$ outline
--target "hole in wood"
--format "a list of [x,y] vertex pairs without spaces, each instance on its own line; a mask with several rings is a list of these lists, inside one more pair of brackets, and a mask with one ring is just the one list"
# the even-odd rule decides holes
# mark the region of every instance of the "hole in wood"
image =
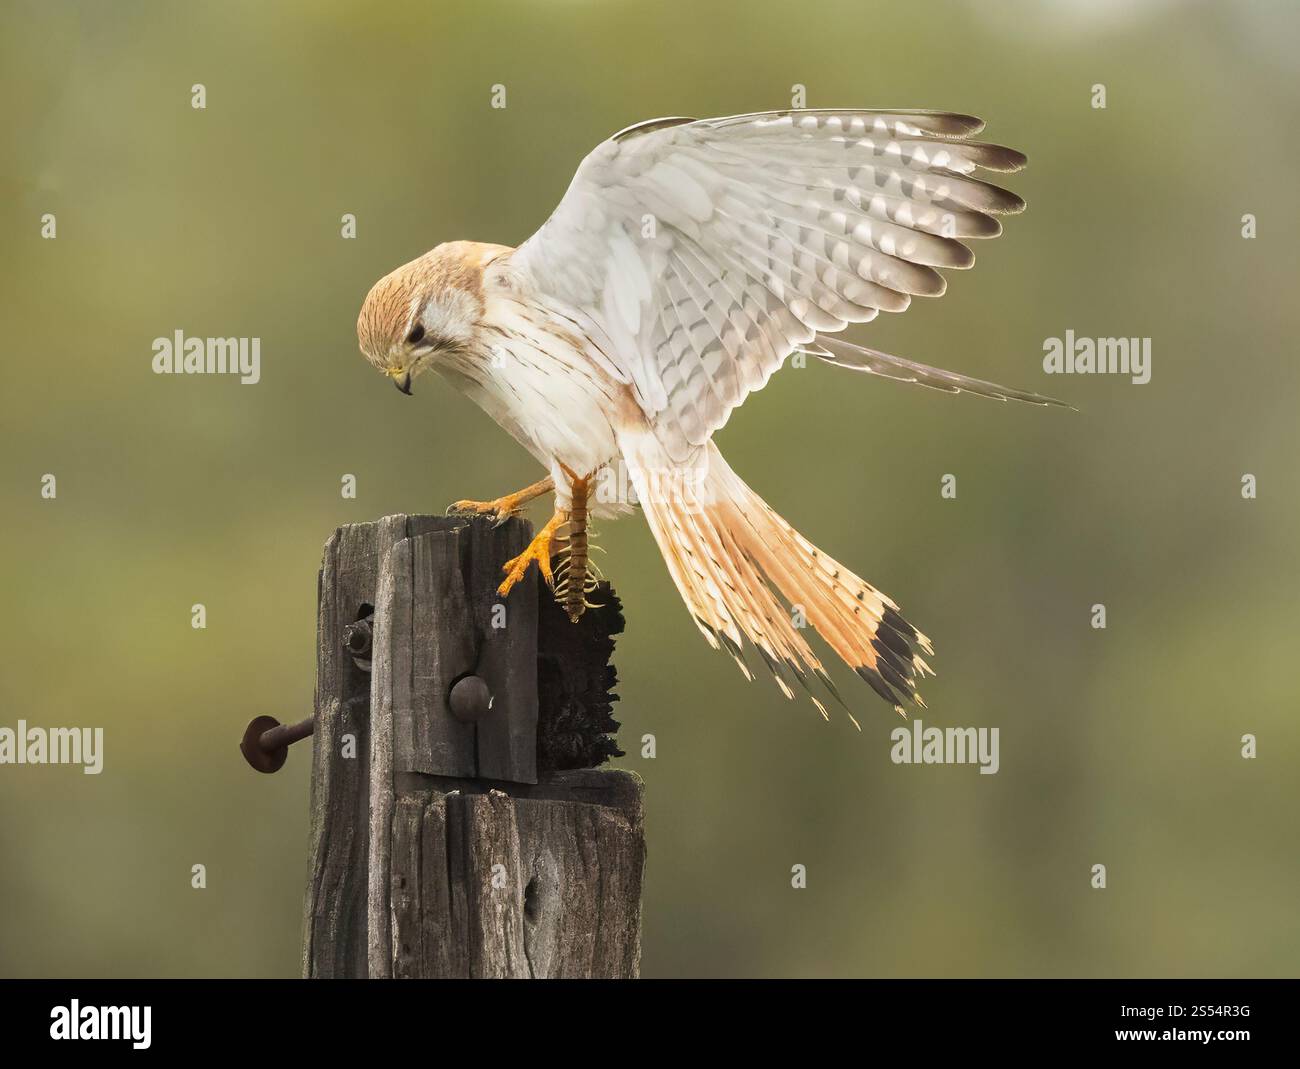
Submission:
[[363,672],[367,673],[371,670],[373,617],[374,609],[370,603],[362,603],[358,609],[354,622],[343,628],[343,640],[345,648],[352,658],[355,666]]
[[536,924],[540,916],[540,894],[537,877],[533,876],[526,886],[524,894],[524,917],[528,924]]

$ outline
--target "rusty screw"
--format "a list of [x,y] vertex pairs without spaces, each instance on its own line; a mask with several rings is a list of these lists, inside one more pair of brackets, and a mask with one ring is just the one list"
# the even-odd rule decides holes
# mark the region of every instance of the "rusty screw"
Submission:
[[372,617],[366,617],[346,626],[343,631],[344,643],[349,653],[355,658],[361,660],[367,660],[371,659],[373,634],[372,627]]
[[312,735],[314,730],[314,716],[295,724],[282,726],[275,718],[268,716],[259,716],[250,721],[240,744],[241,751],[252,768],[262,773],[274,773],[283,766],[287,758],[288,746]]
[[491,709],[493,698],[485,681],[476,675],[469,675],[460,679],[452,686],[449,696],[449,706],[454,717],[463,722],[474,722],[485,716]]

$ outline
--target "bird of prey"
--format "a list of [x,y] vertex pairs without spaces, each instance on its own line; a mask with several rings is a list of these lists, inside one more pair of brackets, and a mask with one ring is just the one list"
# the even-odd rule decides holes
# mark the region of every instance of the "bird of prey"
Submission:
[[844,704],[803,630],[810,623],[846,663],[901,714],[905,700],[923,705],[916,682],[929,672],[930,641],[904,619],[894,601],[809,542],[734,473],[711,439],[750,392],[762,388],[793,352],[845,368],[942,390],[1045,405],[1061,402],[912,362],[831,337],[848,325],[907,308],[913,296],[939,296],[947,283],[938,268],[970,268],[974,257],[963,240],[999,235],[998,215],[1022,211],[1023,200],[977,173],[1018,171],[1026,161],[1018,151],[972,139],[984,123],[965,114],[837,109],[768,112],[710,119],[664,118],[629,127],[603,142],[584,159],[550,219],[518,248],[464,241],[445,243],[380,279],[366,297],[357,325],[365,357],[408,395],[417,376],[431,370],[471,397],[548,470],[538,483],[493,501],[458,501],[452,508],[506,518],[534,498],[554,490],[555,513],[520,556],[504,565],[503,596],[535,560],[549,583],[566,524],[641,507],[681,596],[710,645],[726,647],[749,679],[745,640],[757,651],[787,698],[802,684],[824,718],[814,679]]

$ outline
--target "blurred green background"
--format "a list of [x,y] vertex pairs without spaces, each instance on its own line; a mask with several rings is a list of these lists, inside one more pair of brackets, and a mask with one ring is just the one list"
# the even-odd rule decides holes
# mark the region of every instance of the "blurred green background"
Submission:
[[[255,776],[235,748],[250,716],[304,717],[313,699],[316,575],[322,545],[335,525],[515,490],[539,475],[531,459],[470,403],[433,382],[406,401],[358,356],[354,318],[373,280],[439,242],[460,237],[516,245],[547,217],[584,152],[620,127],[651,116],[726,114],[789,105],[792,84],[806,84],[811,106],[942,107],[984,115],[989,137],[1027,151],[1031,168],[1009,181],[1031,205],[944,297],[847,335],[887,351],[1071,399],[1079,413],[1007,406],[813,368],[783,371],[719,436],[732,466],[809,537],[894,596],[938,645],[926,723],[1000,727],[1002,771],[892,765],[888,737],[897,717],[844,673],[864,734],[742,678],[692,627],[640,517],[605,525],[601,542],[629,619],[617,651],[626,766],[646,778],[649,854],[644,903],[644,975],[1293,975],[1300,950],[1295,638],[1297,502],[1297,88],[1293,57],[1300,12],[1290,3],[616,3],[7,3],[0,28],[3,393],[4,598],[0,725],[103,726],[106,771],[0,766],[0,975],[294,976],[298,969],[310,754],[299,747],[277,777]],[[174,332],[262,338],[262,383],[152,374],[151,340]],[[1153,338],[1153,381],[1042,375],[1042,342],[1065,331]],[[340,239],[342,213],[358,216],[357,240]],[[58,240],[39,237],[44,212],[57,214]],[[942,474],[957,475],[958,499],[940,500]],[[809,888],[790,889],[791,865],[807,865]],[[207,865],[208,889],[190,889],[192,864]],[[507,109],[488,107],[492,84],[507,85]],[[340,498],[342,474],[358,476],[358,499]],[[190,628],[193,603],[207,604],[208,629]],[[657,759],[638,757],[642,734],[657,736]],[[1094,863],[1108,866],[1108,889],[1090,889]],[[1240,237],[1245,212],[1259,216],[1257,240]],[[192,84],[207,86],[207,110],[190,108]],[[45,472],[58,475],[57,500],[39,495]],[[1239,754],[1245,732],[1259,736],[1259,758]],[[1259,479],[1258,500],[1240,497],[1245,472]],[[1107,604],[1108,629],[1088,625],[1096,602]],[[1107,85],[1107,109],[1089,106],[1094,83]]]

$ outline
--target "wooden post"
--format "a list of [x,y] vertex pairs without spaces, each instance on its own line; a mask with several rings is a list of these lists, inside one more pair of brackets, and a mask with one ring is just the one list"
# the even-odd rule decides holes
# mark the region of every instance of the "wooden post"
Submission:
[[[311,813],[310,873],[305,905],[303,973],[310,977],[635,977],[640,955],[640,896],[644,851],[640,781],[629,772],[590,768],[617,749],[610,738],[611,636],[622,629],[617,598],[607,589],[594,600],[608,603],[571,625],[533,571],[505,600],[495,593],[503,562],[526,546],[532,530],[526,522],[400,515],[338,529],[326,545],[319,586],[318,663]],[[451,688],[466,677],[479,677],[463,700],[452,711]]]

